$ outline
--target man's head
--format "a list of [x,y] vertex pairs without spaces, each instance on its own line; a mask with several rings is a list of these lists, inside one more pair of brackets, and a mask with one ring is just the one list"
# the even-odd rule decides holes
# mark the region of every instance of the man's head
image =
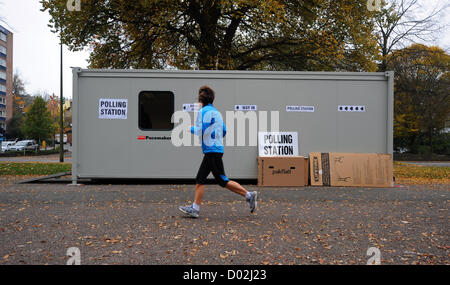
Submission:
[[210,88],[211,87],[205,85],[205,86],[200,87],[199,91],[199,95],[198,99],[200,103],[204,106],[209,105],[207,104],[212,104],[215,98],[215,94],[214,90]]

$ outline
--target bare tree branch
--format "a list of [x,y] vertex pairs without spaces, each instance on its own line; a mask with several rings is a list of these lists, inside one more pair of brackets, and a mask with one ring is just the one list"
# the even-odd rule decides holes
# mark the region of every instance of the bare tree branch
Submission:
[[444,30],[447,24],[441,24],[441,18],[448,14],[450,7],[450,3],[447,1],[437,4],[432,9],[423,16],[420,15],[424,8],[419,0],[389,0],[375,18],[375,22],[377,29],[379,46],[383,59],[379,69],[384,72],[387,66],[386,57],[394,51],[413,43],[425,42],[432,42],[436,40],[440,32]]

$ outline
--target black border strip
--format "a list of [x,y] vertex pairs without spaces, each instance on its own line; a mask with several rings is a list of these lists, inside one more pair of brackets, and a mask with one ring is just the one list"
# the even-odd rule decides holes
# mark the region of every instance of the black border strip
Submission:
[[331,186],[330,175],[330,168],[329,153],[321,153],[322,172],[322,181],[323,186]]

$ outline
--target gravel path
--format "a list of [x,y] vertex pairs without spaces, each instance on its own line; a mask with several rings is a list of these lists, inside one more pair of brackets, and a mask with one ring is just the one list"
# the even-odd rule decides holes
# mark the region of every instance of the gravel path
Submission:
[[81,186],[68,186],[64,184],[14,184],[19,178],[0,177],[0,264],[66,264],[66,252],[69,247],[79,247],[83,264],[367,264],[367,248],[374,247],[380,248],[382,264],[450,264],[449,217],[450,185],[415,186],[411,185],[387,189],[363,188],[286,188],[272,187],[262,188],[252,185],[244,185],[250,190],[256,190],[260,192],[259,210],[254,214],[249,213],[248,205],[242,198],[215,185],[208,185],[199,219],[188,218],[178,211],[177,206],[191,203],[193,196],[193,185],[150,185],[92,184]]
[[402,162],[402,163],[418,165],[423,166],[443,167],[450,167],[450,162],[417,162],[404,162],[406,161]]

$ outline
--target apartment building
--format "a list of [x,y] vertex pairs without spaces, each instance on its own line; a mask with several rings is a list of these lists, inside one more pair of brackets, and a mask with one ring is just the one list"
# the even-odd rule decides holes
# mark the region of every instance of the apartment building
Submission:
[[12,118],[13,104],[13,97],[12,93],[13,81],[13,33],[8,30],[4,27],[0,25],[0,128],[6,131],[6,125],[8,121]]

